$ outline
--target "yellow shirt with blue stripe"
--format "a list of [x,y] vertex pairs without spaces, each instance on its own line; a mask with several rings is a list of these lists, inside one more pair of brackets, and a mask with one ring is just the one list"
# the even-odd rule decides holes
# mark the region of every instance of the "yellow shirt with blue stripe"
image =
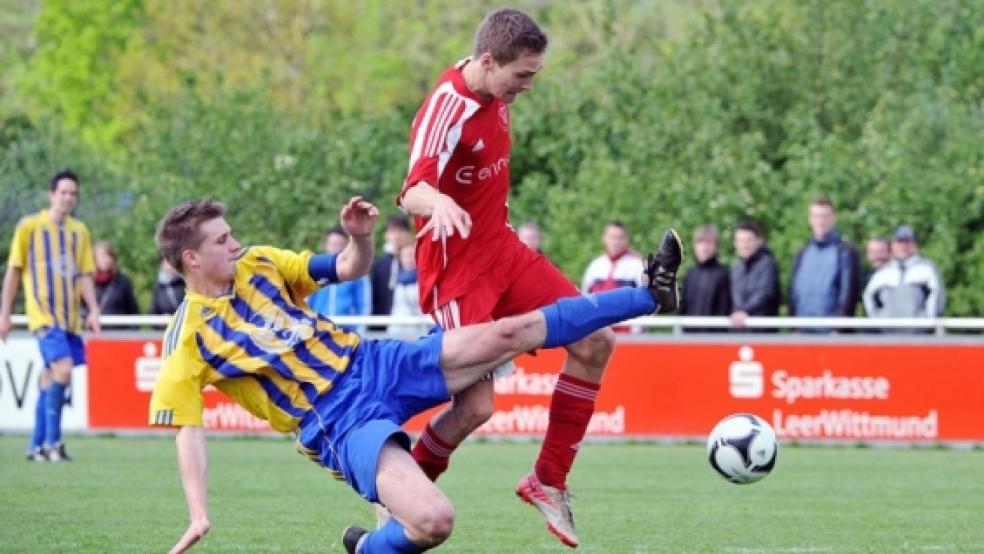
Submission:
[[163,346],[163,366],[150,403],[150,424],[173,426],[202,425],[204,405],[202,390],[211,383],[254,415],[269,422],[277,431],[292,432],[320,395],[331,389],[334,379],[349,367],[351,357],[360,340],[359,336],[341,329],[309,308],[304,299],[322,285],[309,275],[310,252],[297,253],[270,247],[252,247],[243,251],[237,261],[234,281],[228,295],[209,297],[189,291],[166,331]]
[[36,214],[26,216],[19,221],[15,229],[8,260],[8,267],[21,268],[29,330],[33,331],[47,327],[55,327],[77,334],[80,329],[80,304],[81,294],[80,277],[94,272],[94,263],[89,230],[84,223],[67,215],[59,225],[46,209]]

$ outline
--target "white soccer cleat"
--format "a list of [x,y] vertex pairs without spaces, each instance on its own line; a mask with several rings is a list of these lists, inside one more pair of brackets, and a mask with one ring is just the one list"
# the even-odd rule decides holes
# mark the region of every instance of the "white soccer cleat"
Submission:
[[546,521],[548,530],[552,533],[564,544],[575,549],[578,545],[573,516],[569,506],[569,501],[572,496],[569,490],[561,490],[541,483],[533,471],[522,478],[516,487],[516,493],[521,499],[537,508],[541,513]]

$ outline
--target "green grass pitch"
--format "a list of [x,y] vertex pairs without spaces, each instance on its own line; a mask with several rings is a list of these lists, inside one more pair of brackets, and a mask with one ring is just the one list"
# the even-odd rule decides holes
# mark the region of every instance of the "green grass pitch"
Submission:
[[[984,452],[972,450],[782,447],[775,472],[759,484],[732,486],[712,472],[699,445],[588,443],[583,447],[570,482],[582,553],[714,552],[733,553],[920,552],[984,552]],[[176,465],[172,439],[68,437],[73,462],[59,465],[24,462],[24,436],[0,436],[0,473],[3,483],[0,504],[0,552],[165,552],[186,528],[186,510]],[[372,510],[348,488],[294,452],[291,441],[270,439],[214,439],[209,442],[209,503],[212,531],[195,550],[201,552],[343,552],[338,537],[346,524],[372,525]],[[456,530],[442,551],[476,553],[569,552],[548,533],[536,511],[515,499],[512,486],[530,467],[539,446],[532,443],[469,442],[461,448],[441,484],[457,506]]]

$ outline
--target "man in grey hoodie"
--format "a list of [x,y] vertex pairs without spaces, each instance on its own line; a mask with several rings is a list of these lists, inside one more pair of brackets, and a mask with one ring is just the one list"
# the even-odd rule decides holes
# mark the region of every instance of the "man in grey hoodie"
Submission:
[[891,246],[893,259],[879,269],[872,277],[863,294],[863,301],[867,314],[872,317],[925,317],[930,318],[942,315],[945,303],[943,283],[937,266],[931,261],[918,253],[918,245],[915,232],[911,226],[903,225],[897,228],[893,236]]

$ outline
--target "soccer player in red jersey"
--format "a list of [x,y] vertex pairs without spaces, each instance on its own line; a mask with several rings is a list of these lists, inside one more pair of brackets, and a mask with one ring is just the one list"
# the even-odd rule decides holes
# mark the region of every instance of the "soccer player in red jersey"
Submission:
[[[533,77],[541,70],[548,39],[538,25],[527,15],[514,9],[501,9],[488,14],[478,28],[473,55],[445,70],[419,110],[411,129],[409,170],[397,203],[414,218],[417,231],[417,254],[421,307],[445,329],[491,321],[543,307],[561,298],[580,295],[575,285],[543,256],[522,244],[508,222],[509,165],[511,148],[509,103],[532,86]],[[568,355],[552,397],[547,433],[533,471],[521,479],[515,493],[540,510],[550,530],[568,547],[579,544],[569,506],[566,479],[592,415],[603,373],[614,346],[614,334],[605,327],[566,347]],[[493,384],[490,376],[455,395],[453,402],[427,425],[413,451],[414,458],[432,480],[446,470],[453,449],[492,416]],[[675,266],[659,273],[665,293],[659,312],[676,309]]]

